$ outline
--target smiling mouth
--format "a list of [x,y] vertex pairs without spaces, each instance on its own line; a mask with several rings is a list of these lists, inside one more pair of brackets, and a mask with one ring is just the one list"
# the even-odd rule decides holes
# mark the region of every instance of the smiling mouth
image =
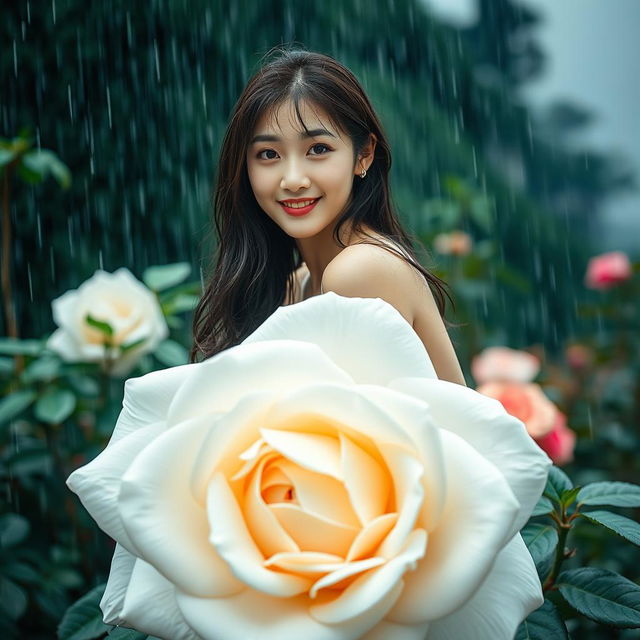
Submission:
[[279,203],[287,214],[293,216],[303,216],[310,212],[315,206],[315,204],[322,198],[318,198],[291,202],[287,203],[279,200]]
[[297,208],[303,208],[309,206],[321,198],[317,198],[304,200],[294,201],[280,201],[280,204],[288,208],[296,209]]

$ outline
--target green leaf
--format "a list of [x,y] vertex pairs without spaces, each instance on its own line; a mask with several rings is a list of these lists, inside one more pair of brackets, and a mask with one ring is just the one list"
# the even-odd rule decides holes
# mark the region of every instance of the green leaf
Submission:
[[0,375],[10,375],[15,369],[15,362],[13,358],[4,357],[0,357]]
[[77,394],[88,397],[95,397],[99,395],[100,389],[98,382],[93,378],[87,375],[79,374],[72,374],[74,373],[68,375],[68,379],[69,383],[77,393]]
[[562,493],[573,488],[573,484],[566,474],[562,470],[555,466],[552,466],[549,471],[547,482],[544,490],[543,495],[555,502],[560,504]]
[[640,546],[640,524],[628,518],[618,514],[602,510],[597,510],[588,512],[580,512],[581,516],[595,523],[603,526],[633,543]]
[[548,498],[541,496],[532,513],[531,516],[545,515],[553,511],[554,509],[552,502]]
[[3,167],[8,164],[14,159],[15,155],[13,151],[6,149],[0,149],[0,167]]
[[622,482],[596,482],[584,486],[580,491],[577,497],[579,503],[585,505],[600,505],[622,507],[640,507],[640,486],[634,484]]
[[72,180],[71,173],[66,164],[65,164],[56,157],[51,160],[50,169],[52,175],[63,189],[68,189],[71,185]]
[[556,585],[563,596],[572,607],[587,617],[602,624],[622,628],[640,628],[640,586],[612,571],[590,567],[562,572],[556,581]]
[[120,352],[125,353],[146,342],[148,338],[144,337],[130,343],[122,345],[119,345]]
[[514,640],[563,640],[569,638],[566,627],[558,611],[553,603],[545,598],[543,605],[529,615],[522,623],[518,629]]
[[94,318],[88,313],[85,317],[85,322],[89,325],[97,329],[109,337],[113,336],[114,332],[113,328],[106,322],[98,320]]
[[175,341],[168,339],[159,344],[154,353],[154,354],[160,361],[170,367],[185,364],[188,362],[189,355],[185,347]]
[[30,363],[21,376],[21,381],[27,384],[36,381],[42,381],[49,382],[58,376],[61,367],[61,363],[59,359],[50,355],[46,355]]
[[32,404],[37,396],[36,391],[29,389],[25,389],[14,391],[0,401],[0,424],[10,420],[19,414]]
[[40,421],[51,424],[58,424],[62,422],[72,414],[76,406],[76,397],[74,393],[66,389],[55,389],[45,392],[38,400],[35,407],[35,415]]
[[27,606],[27,599],[25,591],[12,581],[0,576],[0,601],[2,608],[12,620],[16,620],[24,614]]
[[3,564],[2,571],[5,577],[24,584],[35,585],[41,581],[41,574],[29,565],[21,562],[8,562]]
[[23,340],[4,337],[0,339],[0,354],[7,355],[25,355],[36,356],[44,349],[44,345],[42,341],[35,340],[31,339],[27,340]]
[[180,294],[164,302],[163,307],[165,314],[170,315],[180,313],[187,311],[193,311],[199,302],[200,297],[195,295]]
[[108,633],[108,638],[112,640],[144,640],[152,638],[144,633],[135,630],[122,627],[115,627]]
[[562,492],[561,497],[561,501],[564,507],[566,508],[572,505],[575,501],[576,497],[580,491],[581,487],[576,487]]
[[525,526],[521,532],[524,541],[532,557],[541,580],[544,579],[551,569],[551,565],[558,542],[558,532],[553,526],[536,523],[530,523]]
[[28,520],[19,514],[9,513],[0,516],[0,548],[4,549],[17,545],[27,537],[30,528]]
[[68,188],[71,183],[71,175],[67,166],[52,151],[44,149],[29,151],[23,155],[21,161],[24,167],[31,173],[39,176],[41,181],[50,173],[64,189]]
[[57,633],[59,640],[91,640],[100,637],[106,633],[111,627],[102,622],[102,612],[98,606],[106,585],[102,584],[97,586],[73,604],[65,613],[58,627]]
[[186,262],[181,262],[167,265],[152,266],[147,268],[143,274],[143,280],[148,287],[155,291],[161,291],[178,284],[185,280],[191,272],[191,265]]

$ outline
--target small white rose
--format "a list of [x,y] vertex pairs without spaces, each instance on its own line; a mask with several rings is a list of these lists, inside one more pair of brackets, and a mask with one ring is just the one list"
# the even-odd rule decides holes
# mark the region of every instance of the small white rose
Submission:
[[[76,290],[70,290],[52,301],[53,318],[58,327],[47,341],[47,347],[60,355],[64,360],[74,362],[104,362],[107,356],[112,362],[109,373],[118,376],[126,376],[142,355],[151,351],[163,340],[168,337],[169,331],[155,294],[133,276],[127,268],[121,268],[112,273],[98,270]],[[110,349],[105,346],[105,334],[87,322],[87,315],[98,321],[108,323],[113,330]],[[119,348],[139,341],[139,345],[121,353]]]
[[294,305],[281,307],[241,344],[203,362],[175,367],[126,381],[123,406],[110,444],[95,460],[74,472],[67,481],[97,522],[118,543],[102,605],[105,620],[170,640],[300,640],[457,640],[463,638],[511,640],[520,621],[544,601],[536,569],[519,533],[543,490],[550,462],[517,419],[509,415],[499,402],[460,385],[438,380],[425,348],[411,327],[393,307],[380,299],[345,298],[329,292]]

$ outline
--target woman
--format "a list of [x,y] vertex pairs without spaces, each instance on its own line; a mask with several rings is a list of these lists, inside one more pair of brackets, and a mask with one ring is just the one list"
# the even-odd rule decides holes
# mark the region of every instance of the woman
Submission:
[[206,358],[242,341],[281,304],[291,304],[328,291],[347,297],[379,297],[395,307],[423,341],[439,378],[464,385],[464,377],[444,324],[444,283],[418,264],[408,235],[402,228],[391,206],[388,179],[391,157],[388,143],[372,105],[354,75],[331,57],[311,52],[282,50],[281,55],[261,68],[249,81],[233,111],[221,150],[215,199],[215,223],[219,238],[217,265],[194,316],[194,346],[190,355],[193,363],[198,352]]

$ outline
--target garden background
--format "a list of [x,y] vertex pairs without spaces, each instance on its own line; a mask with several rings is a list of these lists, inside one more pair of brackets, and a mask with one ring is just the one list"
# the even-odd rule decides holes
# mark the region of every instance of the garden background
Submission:
[[[589,126],[589,115],[579,104],[559,103],[534,116],[519,90],[544,71],[546,56],[536,39],[537,14],[523,2],[481,0],[477,22],[464,28],[449,25],[416,0],[370,3],[357,0],[238,2],[155,0],[144,3],[57,1],[44,3],[16,2],[4,7],[2,24],[0,122],[3,203],[2,256],[3,313],[0,321],[0,530],[0,634],[6,638],[51,638],[71,602],[106,579],[113,547],[63,483],[70,472],[104,448],[120,410],[125,378],[186,362],[191,340],[191,316],[214,245],[209,222],[215,161],[231,107],[263,54],[278,43],[294,43],[332,55],[352,69],[369,94],[389,136],[393,153],[392,194],[405,224],[428,248],[423,262],[450,284],[457,308],[448,318],[463,325],[450,331],[469,386],[480,385],[471,363],[487,347],[504,346],[534,354],[541,365],[532,378],[578,438],[558,461],[577,486],[594,481],[640,481],[640,437],[640,241],[634,255],[590,263],[601,252],[602,205],[611,195],[636,188],[637,178],[621,158],[567,143],[572,132]],[[67,362],[45,344],[55,329],[51,301],[88,280],[98,268],[112,273],[123,266],[156,293],[171,335],[141,356],[128,376],[117,376],[100,362]],[[571,562],[615,570],[636,583],[640,580],[640,553],[603,529],[577,523],[569,543],[578,550]],[[640,637],[637,630],[607,632],[558,602],[571,633],[580,638]]]

